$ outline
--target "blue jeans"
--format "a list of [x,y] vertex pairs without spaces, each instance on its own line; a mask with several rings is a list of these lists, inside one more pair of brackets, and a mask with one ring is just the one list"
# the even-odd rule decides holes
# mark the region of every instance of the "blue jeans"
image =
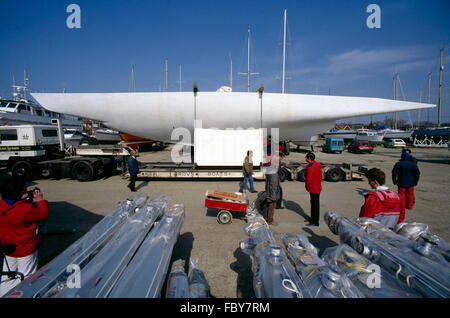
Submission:
[[239,193],[240,191],[241,193],[246,186],[248,180],[250,187],[250,191],[253,192],[255,191],[253,183],[253,178],[251,174],[248,174],[244,173],[244,179],[241,183]]

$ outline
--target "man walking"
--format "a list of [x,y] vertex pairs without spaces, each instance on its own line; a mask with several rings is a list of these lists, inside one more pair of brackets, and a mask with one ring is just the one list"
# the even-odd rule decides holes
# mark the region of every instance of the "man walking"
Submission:
[[280,188],[280,194],[279,198],[276,203],[276,209],[284,209],[283,204],[283,190],[281,186],[281,176],[284,163],[283,162],[284,157],[285,159],[285,154],[282,152],[280,152],[279,155],[279,167],[278,172],[280,179],[280,185],[279,190]]
[[399,223],[404,222],[405,214],[404,202],[399,194],[389,190],[389,188],[385,186],[385,173],[379,169],[373,168],[366,172],[366,176],[369,184],[374,191],[368,192],[365,196],[365,201],[360,211],[359,217],[373,218],[380,222],[387,227],[392,229]]
[[243,165],[243,169],[244,179],[241,184],[240,187],[239,192],[242,193],[244,188],[245,188],[248,180],[250,187],[250,193],[254,193],[258,192],[254,189],[253,179],[252,174],[253,176],[253,163],[252,159],[253,153],[251,150],[249,150],[246,157],[245,158]]
[[137,160],[138,154],[136,150],[132,149],[130,153],[130,155],[128,159],[128,169],[130,176],[130,181],[128,185],[128,187],[132,192],[136,192],[135,185],[139,171],[139,164]]
[[305,158],[305,160],[307,163],[306,167],[305,186],[310,195],[311,215],[308,225],[313,226],[319,226],[320,208],[320,194],[322,190],[321,184],[323,177],[322,168],[321,164],[315,161],[315,156],[313,152],[308,152]]
[[408,152],[404,151],[401,155],[401,159],[394,166],[392,173],[392,178],[394,185],[398,185],[398,193],[404,197],[406,209],[411,210],[413,209],[415,199],[414,196],[414,187],[417,186],[420,176],[420,171],[417,165],[411,158]]

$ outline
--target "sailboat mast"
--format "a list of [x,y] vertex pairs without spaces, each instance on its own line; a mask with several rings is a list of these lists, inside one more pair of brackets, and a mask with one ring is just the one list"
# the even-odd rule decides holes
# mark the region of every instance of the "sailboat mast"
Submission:
[[165,59],[165,74],[164,91],[168,92],[167,91],[169,90],[168,85],[168,61],[169,60]]
[[444,50],[443,47],[440,51],[440,66],[439,81],[438,100],[438,127],[442,126],[441,125],[442,105],[442,90],[443,80],[444,60]]
[[135,92],[136,88],[135,87],[135,74],[134,63],[132,66],[131,73],[130,90],[130,92]]
[[248,49],[247,64],[247,87],[249,93],[250,91],[250,86],[251,68],[251,46],[250,35],[251,31],[249,26],[248,31],[248,41],[247,45]]
[[[393,99],[396,100],[397,98],[397,73],[394,73],[393,82]],[[393,128],[396,129],[397,129],[397,114],[398,113],[394,112],[394,117]]]
[[230,56],[230,72],[229,85],[232,89],[233,85],[233,61],[231,55]]
[[178,80],[179,86],[179,90],[181,93],[182,89],[182,83],[185,83],[182,80],[182,65],[179,65],[179,82]]
[[[431,71],[428,75],[428,104],[432,103],[431,102],[431,77],[432,73]],[[427,122],[431,121],[430,120],[430,111],[431,110],[427,109]]]
[[285,8],[284,13],[284,24],[283,43],[283,54],[282,73],[282,92],[284,95],[285,91],[285,87],[286,71],[286,45],[287,17],[287,11]]

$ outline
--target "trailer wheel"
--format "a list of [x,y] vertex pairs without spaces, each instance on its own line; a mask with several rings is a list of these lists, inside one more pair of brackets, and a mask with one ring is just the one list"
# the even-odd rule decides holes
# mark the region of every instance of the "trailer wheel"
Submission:
[[333,182],[343,181],[344,179],[344,172],[339,168],[333,168],[329,170],[328,170],[326,174],[327,178],[328,181]]
[[94,175],[94,169],[92,165],[88,162],[84,161],[78,161],[73,165],[72,170],[72,176],[79,181],[83,182],[92,180],[92,179]]
[[29,162],[25,161],[19,161],[12,165],[11,172],[12,170],[12,175],[15,177],[21,177],[25,179],[26,180],[31,180],[32,178],[32,166]]
[[283,182],[290,179],[290,173],[287,169],[283,168],[280,171],[280,182]]
[[217,219],[218,223],[223,224],[230,224],[232,221],[232,217],[231,212],[230,212],[227,210],[222,210],[218,212]]
[[302,182],[305,182],[306,178],[306,169],[302,169],[298,174],[297,179]]

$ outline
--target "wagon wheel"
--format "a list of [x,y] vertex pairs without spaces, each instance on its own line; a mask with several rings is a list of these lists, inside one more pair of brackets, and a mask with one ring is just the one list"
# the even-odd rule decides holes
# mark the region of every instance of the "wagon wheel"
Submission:
[[223,224],[230,224],[232,221],[232,216],[230,211],[226,210],[222,210],[218,212],[217,219],[218,223]]

